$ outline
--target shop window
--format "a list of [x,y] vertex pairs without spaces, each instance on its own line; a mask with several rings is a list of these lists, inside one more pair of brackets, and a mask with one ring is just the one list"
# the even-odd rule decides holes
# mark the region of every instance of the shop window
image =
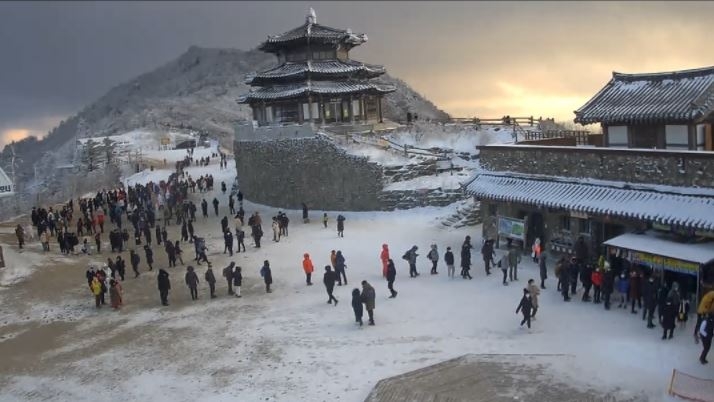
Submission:
[[565,230],[570,231],[571,229],[571,220],[569,216],[561,216],[560,219],[560,224],[562,229]]
[[579,232],[582,233],[586,234],[590,234],[591,232],[591,223],[589,220],[585,219],[578,219]]
[[334,50],[330,50],[332,51],[313,51],[312,54],[312,59],[315,60],[322,60],[333,59],[335,58],[335,54]]

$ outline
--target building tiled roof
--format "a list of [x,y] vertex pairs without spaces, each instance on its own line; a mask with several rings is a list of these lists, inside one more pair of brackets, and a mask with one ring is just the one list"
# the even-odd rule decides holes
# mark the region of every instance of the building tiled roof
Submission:
[[246,76],[246,83],[252,85],[258,85],[270,80],[278,80],[293,79],[305,77],[309,73],[319,76],[342,75],[350,74],[362,78],[372,78],[384,74],[385,70],[383,66],[367,64],[351,60],[344,61],[336,60],[314,60],[316,61],[293,62],[288,62],[274,68],[259,73]]
[[606,124],[635,123],[692,122],[714,111],[714,67],[699,69],[647,74],[630,74],[614,73],[610,82],[582,107],[575,111],[575,123],[586,124],[601,122]]
[[274,52],[280,49],[309,39],[311,43],[334,44],[342,44],[349,48],[359,45],[367,41],[367,35],[353,33],[349,30],[338,29],[306,21],[303,25],[278,35],[273,36],[269,36],[267,40],[260,45],[259,49],[268,52]]
[[556,177],[550,179],[529,177],[525,175],[500,174],[496,172],[478,174],[466,187],[467,193],[481,198],[504,202],[511,202],[537,206],[544,208],[554,208],[596,215],[605,215],[656,222],[661,224],[678,226],[700,230],[714,230],[714,194],[695,196],[669,191],[661,186],[631,185],[623,183],[601,181],[597,184]]
[[265,100],[284,99],[305,96],[309,94],[326,95],[340,95],[354,93],[389,93],[395,91],[395,87],[391,85],[379,84],[367,82],[353,82],[315,81],[308,81],[308,82],[257,88],[238,99],[238,103],[248,103],[255,100]]

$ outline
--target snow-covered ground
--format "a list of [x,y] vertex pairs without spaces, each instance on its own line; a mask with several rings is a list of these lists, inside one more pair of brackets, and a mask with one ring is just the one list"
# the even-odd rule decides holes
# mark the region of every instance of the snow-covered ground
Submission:
[[[329,228],[322,228],[322,211],[311,211],[312,223],[302,224],[300,211],[286,211],[291,220],[289,237],[273,243],[266,222],[262,248],[256,250],[246,238],[248,250],[231,258],[224,254],[218,220],[227,213],[227,197],[218,190],[205,195],[194,194],[195,199],[217,197],[221,203],[219,217],[199,218],[195,231],[206,238],[218,283],[218,298],[210,301],[203,277],[205,265],[198,268],[201,298],[193,303],[183,282],[184,266],[169,269],[172,280],[169,308],[159,306],[155,275],[141,265],[142,276],[124,282],[126,306],[119,312],[95,309],[83,275],[87,262],[112,256],[70,257],[58,263],[38,254],[39,245],[34,243],[23,253],[13,252],[14,245],[2,244],[12,268],[0,269],[0,281],[5,286],[0,293],[0,356],[0,401],[40,400],[267,401],[362,401],[378,380],[465,354],[565,354],[574,357],[553,367],[555,377],[584,387],[613,388],[663,401],[673,368],[704,378],[711,377],[711,368],[698,364],[699,347],[692,343],[692,319],[686,328],[676,329],[674,340],[660,340],[661,330],[648,330],[639,316],[622,309],[604,310],[601,306],[576,300],[565,304],[557,292],[551,263],[548,283],[540,298],[540,308],[531,331],[518,327],[521,315],[514,313],[527,279],[537,277],[537,267],[525,257],[517,281],[502,287],[499,273],[486,277],[479,257],[481,227],[446,229],[439,223],[453,212],[456,206],[420,208],[406,211],[346,213],[345,238],[336,237],[335,212],[329,212]],[[474,243],[472,279],[448,278],[442,259],[438,275],[431,275],[425,258],[430,244],[437,244],[441,256],[450,245],[458,263],[460,246],[467,234]],[[350,304],[350,293],[364,279],[376,288],[375,326],[357,327]],[[336,287],[337,306],[330,305],[320,280],[332,249],[344,252],[349,286]],[[226,286],[219,273],[231,260],[243,267],[243,299],[226,296]],[[379,255],[383,243],[388,244],[397,267],[396,298],[391,300],[382,276]],[[190,167],[187,172],[194,177],[210,172],[217,182],[231,183],[235,175],[234,164],[229,158],[229,169],[220,170],[216,160],[208,167]],[[401,255],[413,245],[419,246],[418,277],[411,280]],[[258,271],[266,258],[272,264],[274,293],[266,294]],[[129,183],[166,179],[171,168],[142,172],[125,180]],[[301,263],[304,252],[310,254],[316,268],[312,286],[306,286]],[[277,210],[246,202],[245,212],[260,211],[265,223]],[[156,266],[165,266],[164,250],[155,247]],[[184,245],[184,259],[188,264],[193,252],[190,243]],[[169,238],[178,239],[178,226],[169,226]],[[158,156],[173,160],[184,156],[168,152]],[[196,149],[197,157],[211,150]],[[446,181],[458,176],[439,175]]]

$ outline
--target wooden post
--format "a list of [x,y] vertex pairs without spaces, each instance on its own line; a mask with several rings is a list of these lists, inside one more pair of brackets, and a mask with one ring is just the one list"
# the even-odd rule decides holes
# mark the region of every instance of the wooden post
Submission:
[[354,116],[353,105],[353,98],[351,93],[349,96],[349,109],[350,121],[353,126],[355,122]]
[[321,118],[321,124],[324,125],[325,125],[325,116],[324,103],[322,95],[320,95],[319,102],[319,111]]
[[379,96],[377,97],[378,107],[379,123],[383,123],[382,108],[382,96]]
[[308,116],[311,124],[313,122],[312,109],[312,98],[311,94],[308,98]]

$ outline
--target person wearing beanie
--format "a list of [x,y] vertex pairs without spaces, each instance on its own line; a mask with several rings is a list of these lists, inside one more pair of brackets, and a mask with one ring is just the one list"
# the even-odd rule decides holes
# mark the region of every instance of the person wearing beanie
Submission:
[[531,315],[532,303],[530,295],[528,289],[524,288],[523,291],[523,295],[519,304],[517,308],[516,313],[517,315],[520,311],[523,315],[523,319],[519,325],[522,327],[524,323],[527,323],[527,326],[530,330],[531,326]]

